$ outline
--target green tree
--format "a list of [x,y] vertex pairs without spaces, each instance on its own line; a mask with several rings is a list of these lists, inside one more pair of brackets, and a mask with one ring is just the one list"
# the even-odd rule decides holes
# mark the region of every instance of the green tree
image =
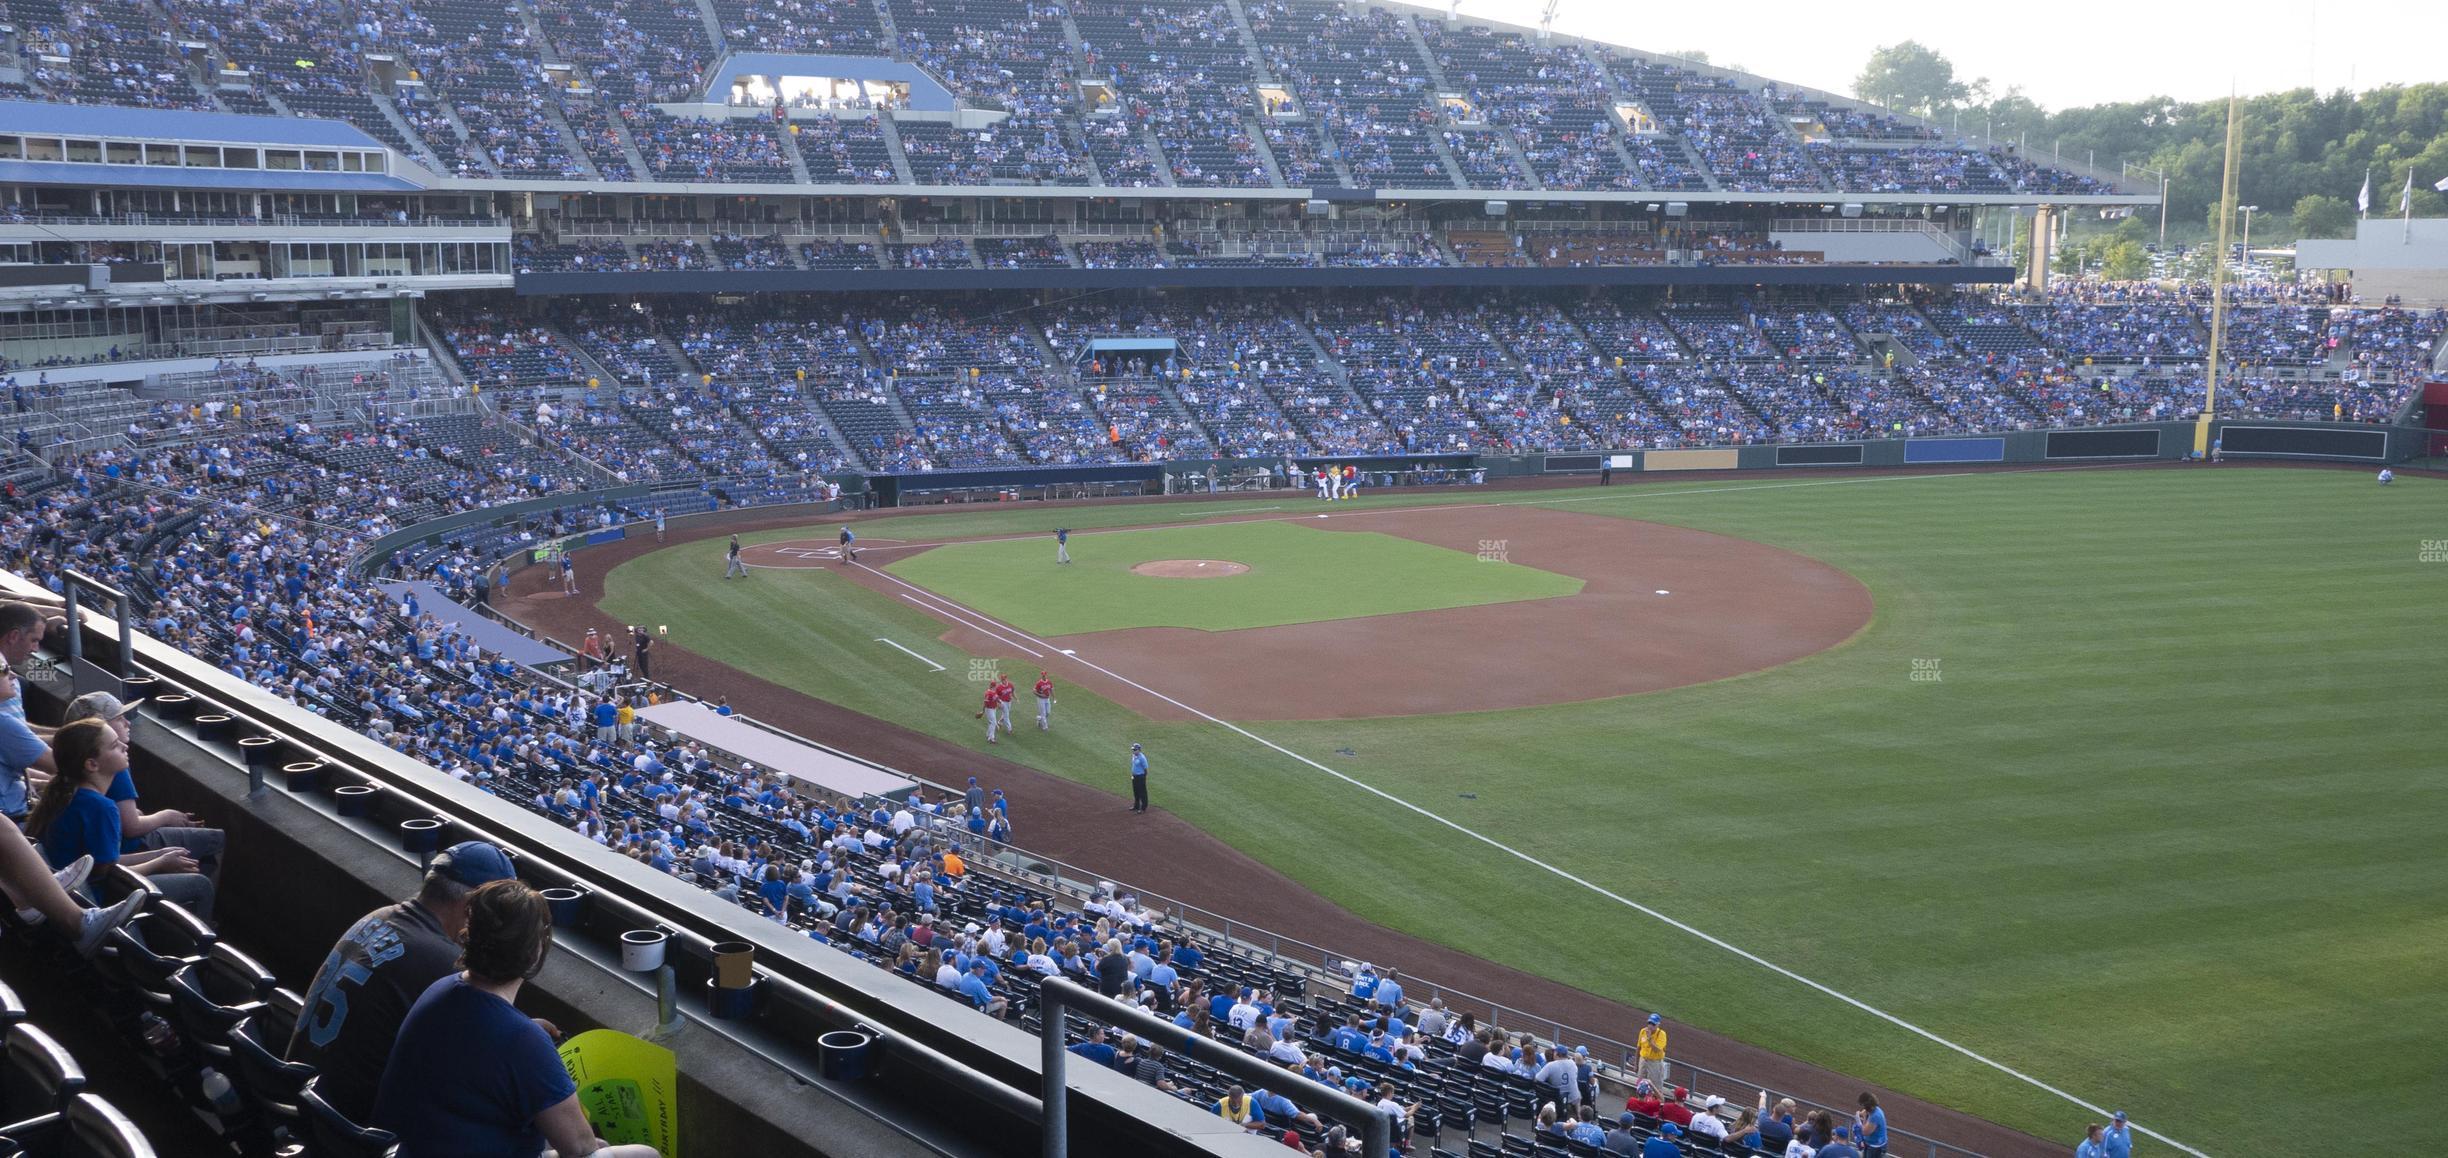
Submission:
[[2137,280],[2149,275],[2150,261],[2141,245],[2131,240],[2116,239],[2108,242],[2098,253],[2102,276],[2110,280]]
[[1953,65],[1944,56],[1910,39],[1899,44],[1877,48],[1853,85],[1855,96],[1889,108],[1929,115],[1963,100],[1968,88],[1955,78]]
[[2304,238],[2337,238],[2346,236],[2352,231],[2353,209],[2343,197],[2314,193],[2302,196],[2295,202],[2291,213],[2294,234]]

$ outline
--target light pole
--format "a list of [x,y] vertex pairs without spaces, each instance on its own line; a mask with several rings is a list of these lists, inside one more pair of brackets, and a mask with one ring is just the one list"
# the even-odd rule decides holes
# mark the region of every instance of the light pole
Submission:
[[2165,170],[2141,165],[2128,161],[2122,165],[2123,173],[2128,178],[2132,175],[2156,176],[2159,185],[2160,201],[2159,247],[2164,251],[2167,239],[2167,194],[2169,186],[2169,177]]
[[2255,205],[2239,205],[2239,210],[2244,216],[2241,271],[2248,274],[2251,266],[2249,245],[2252,215],[2259,208]]

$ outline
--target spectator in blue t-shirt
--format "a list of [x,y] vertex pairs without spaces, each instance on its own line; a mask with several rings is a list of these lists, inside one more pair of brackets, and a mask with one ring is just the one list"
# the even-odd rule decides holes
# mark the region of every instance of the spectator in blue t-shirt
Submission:
[[[28,771],[49,755],[49,748],[25,721],[21,706],[12,711],[0,707],[0,814],[23,823],[28,813]],[[13,672],[0,668],[0,706],[21,704],[19,681]]]
[[1114,1067],[1118,1052],[1107,1040],[1106,1029],[1102,1026],[1093,1026],[1088,1039],[1069,1047],[1069,1052],[1109,1068]]
[[550,912],[539,893],[513,878],[488,883],[470,894],[461,972],[440,978],[419,998],[402,1023],[382,1079],[371,1124],[399,1136],[398,1158],[468,1155],[529,1156],[549,1146],[558,1154],[608,1158],[659,1158],[652,1146],[609,1146],[595,1135],[578,1100],[576,1087],[547,1032],[512,1005],[521,985],[540,971],[551,949]]
[[1865,1158],[1885,1158],[1888,1145],[1886,1115],[1873,1094],[1865,1091],[1858,1095],[1855,1137]]
[[1299,1128],[1314,1131],[1323,1129],[1322,1123],[1313,1115],[1303,1111],[1287,1097],[1262,1088],[1249,1095],[1252,1103],[1262,1112],[1268,1124]]
[[159,887],[163,895],[209,923],[214,897],[213,881],[197,872],[197,862],[181,847],[124,853],[120,808],[104,792],[128,764],[128,745],[104,720],[87,719],[64,725],[54,736],[53,753],[57,775],[44,792],[26,826],[54,868],[64,868],[86,856],[95,867],[122,864]]
[[957,991],[975,1007],[990,1016],[1001,1017],[1007,1005],[1006,1000],[992,992],[987,980],[987,966],[983,959],[972,960],[969,971],[958,984]]
[[[147,812],[140,809],[138,794],[131,773],[124,768],[114,779],[105,793],[119,808],[123,833],[123,852],[174,847],[185,849],[207,876],[216,876],[226,841],[223,829],[201,826],[196,817],[181,810],[170,809]],[[63,719],[67,722],[90,718],[105,720],[124,743],[131,737],[129,718],[142,701],[124,702],[108,691],[97,691],[83,694],[70,702]]]
[[783,920],[786,914],[786,903],[789,887],[782,874],[780,864],[768,863],[765,868],[763,879],[758,888],[758,894],[766,915],[776,920]]
[[1403,989],[1399,983],[1397,970],[1389,968],[1382,974],[1375,987],[1371,999],[1379,1007],[1388,1010],[1400,1010],[1403,999]]

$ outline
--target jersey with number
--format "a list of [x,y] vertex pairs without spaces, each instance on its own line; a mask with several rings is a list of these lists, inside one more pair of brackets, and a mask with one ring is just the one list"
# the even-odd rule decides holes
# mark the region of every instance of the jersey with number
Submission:
[[304,997],[303,1010],[286,1052],[287,1060],[314,1065],[321,1076],[317,1089],[334,1108],[360,1123],[371,1118],[382,1072],[401,1024],[416,1000],[438,979],[455,971],[460,950],[443,931],[435,915],[413,900],[371,912],[346,932],[320,967]]

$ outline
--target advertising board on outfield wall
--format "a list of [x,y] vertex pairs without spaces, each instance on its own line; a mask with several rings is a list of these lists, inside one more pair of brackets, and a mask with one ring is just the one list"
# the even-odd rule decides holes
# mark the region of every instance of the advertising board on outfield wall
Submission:
[[[1764,444],[1735,447],[1600,451],[1556,455],[1451,453],[1414,455],[1292,456],[1291,464],[1305,474],[1324,464],[1350,464],[1363,471],[1367,486],[1473,483],[1516,477],[1595,474],[1602,469],[1654,472],[2011,463],[2176,461],[2191,453],[2193,422],[2164,423],[1819,443]],[[1273,486],[1285,457],[938,471],[920,475],[839,475],[848,498],[822,509],[905,505],[961,491],[966,498],[1091,498],[1128,494],[1186,493],[1217,489],[1219,479],[1248,477]],[[2211,424],[2223,457],[2379,464],[2423,456],[2433,433],[2417,426],[2258,420]],[[673,510],[675,518],[718,511],[727,505],[708,501],[693,481],[663,492],[636,485],[589,492],[574,492],[448,516],[393,532],[370,545],[359,564],[367,567],[412,544],[436,544],[451,531],[482,524],[504,525],[561,507],[608,503]]]
[[1739,451],[1734,449],[1713,449],[1709,450],[1653,450],[1642,454],[1642,470],[1647,471],[1678,470],[1725,470],[1738,469],[1741,465]]

